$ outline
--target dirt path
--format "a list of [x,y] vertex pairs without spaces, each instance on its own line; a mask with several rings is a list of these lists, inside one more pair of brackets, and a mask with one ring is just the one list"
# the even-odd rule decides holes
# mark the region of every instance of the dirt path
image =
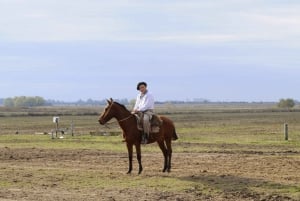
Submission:
[[[137,176],[137,164],[134,160],[134,169],[132,175],[126,175],[127,167],[127,154],[105,152],[98,150],[85,150],[29,149],[20,149],[0,148],[0,200],[103,200],[107,201],[118,200],[221,200],[244,200],[248,201],[255,200],[295,200],[300,199],[300,178],[300,155],[296,153],[180,153],[174,153],[172,172],[168,174],[160,172],[163,159],[161,153],[143,153],[143,160],[144,171],[141,176]],[[285,192],[291,189],[296,193],[291,195]]]

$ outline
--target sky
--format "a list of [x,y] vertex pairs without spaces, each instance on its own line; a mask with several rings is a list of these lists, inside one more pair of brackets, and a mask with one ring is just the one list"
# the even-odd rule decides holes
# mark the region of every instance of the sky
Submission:
[[100,100],[112,97],[116,99],[127,98],[131,100],[137,96],[136,84],[141,81],[146,81],[150,90],[157,101],[178,100],[192,100],[200,98],[216,101],[277,101],[281,98],[292,98],[300,101],[299,87],[300,83],[300,2],[296,0],[174,0],[170,1],[120,0],[103,1],[99,0],[0,0],[0,98],[19,96],[41,96],[47,99],[70,101],[89,98]]

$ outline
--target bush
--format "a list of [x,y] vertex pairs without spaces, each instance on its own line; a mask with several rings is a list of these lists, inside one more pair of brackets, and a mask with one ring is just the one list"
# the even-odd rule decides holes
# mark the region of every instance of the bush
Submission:
[[295,105],[295,101],[293,99],[287,98],[289,99],[280,99],[279,104],[278,102],[278,107],[281,108],[285,108],[290,109],[294,107]]
[[8,98],[4,99],[4,106],[7,107],[31,107],[40,106],[44,106],[46,102],[44,99],[44,98],[37,96],[33,97],[19,96],[20,97]]

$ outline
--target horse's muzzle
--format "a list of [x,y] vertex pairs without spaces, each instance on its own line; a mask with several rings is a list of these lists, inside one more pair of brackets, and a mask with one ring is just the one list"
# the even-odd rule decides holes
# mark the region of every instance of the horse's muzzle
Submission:
[[106,124],[105,123],[102,119],[99,119],[98,122],[102,125]]

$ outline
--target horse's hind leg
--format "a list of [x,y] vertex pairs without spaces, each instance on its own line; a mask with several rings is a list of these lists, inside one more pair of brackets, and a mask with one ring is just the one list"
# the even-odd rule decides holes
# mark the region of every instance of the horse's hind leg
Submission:
[[140,174],[141,173],[143,169],[141,161],[141,147],[140,143],[138,143],[135,145],[136,147],[137,158],[139,166],[139,170],[138,174]]
[[167,150],[165,145],[163,141],[159,142],[158,143],[158,144],[160,148],[163,153],[164,157],[164,165],[163,172],[165,172],[167,170],[168,166],[168,159]]
[[128,154],[129,164],[129,168],[127,174],[130,174],[132,170],[132,163],[133,149],[133,145],[131,144],[127,144]]
[[167,163],[167,171],[170,172],[171,170],[171,165],[172,151],[171,140],[167,140],[166,143],[168,160]]

